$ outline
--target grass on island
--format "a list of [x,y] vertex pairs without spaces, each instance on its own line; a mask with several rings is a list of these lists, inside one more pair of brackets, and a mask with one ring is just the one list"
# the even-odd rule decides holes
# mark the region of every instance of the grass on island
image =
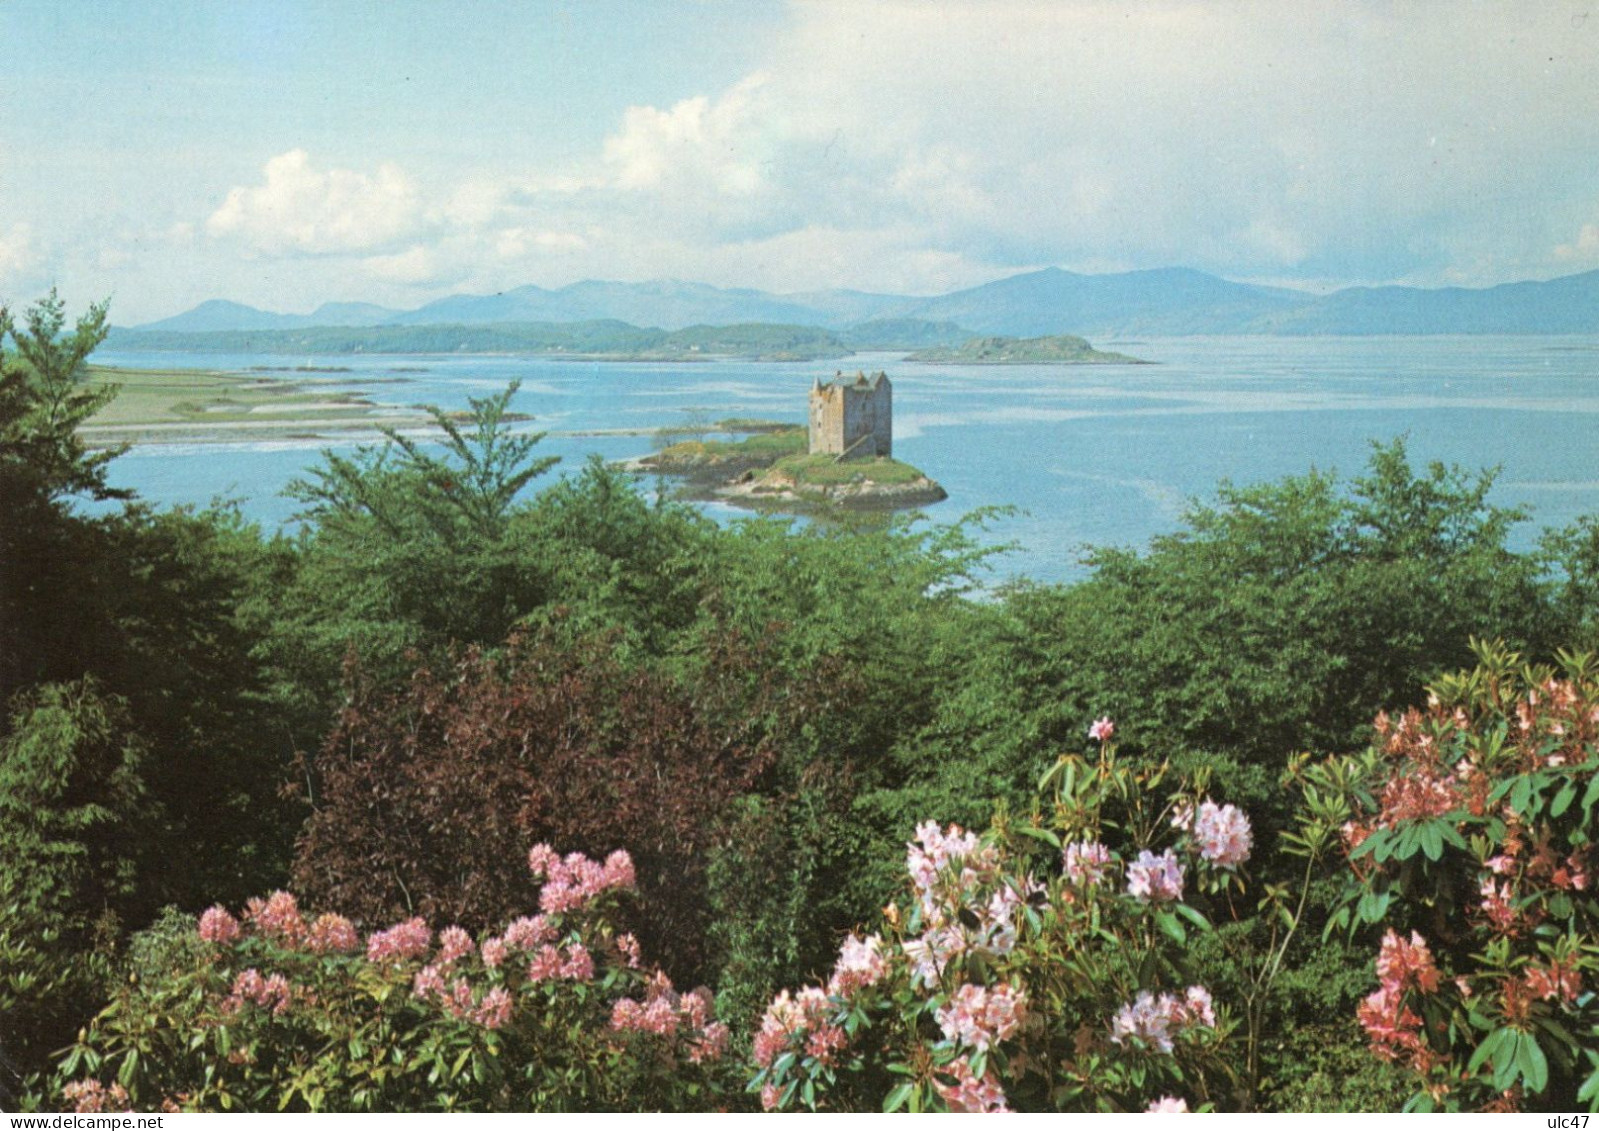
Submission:
[[887,457],[878,457],[867,460],[838,460],[831,454],[800,454],[783,458],[773,465],[770,474],[791,479],[798,486],[834,486],[865,482],[889,486],[909,485],[925,478],[924,473],[915,467]]
[[714,463],[734,459],[776,459],[804,452],[809,444],[805,429],[790,426],[784,430],[757,433],[736,441],[694,440],[681,441],[663,448],[659,454],[660,458],[668,462]]

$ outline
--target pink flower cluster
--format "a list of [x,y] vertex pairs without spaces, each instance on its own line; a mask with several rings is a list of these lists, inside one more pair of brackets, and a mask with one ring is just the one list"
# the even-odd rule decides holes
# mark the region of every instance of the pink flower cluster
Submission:
[[553,941],[559,936],[557,930],[544,915],[529,917],[521,917],[513,921],[507,928],[504,934],[504,943],[514,949],[526,951]]
[[1158,857],[1147,849],[1140,851],[1138,858],[1127,866],[1128,894],[1138,899],[1153,902],[1175,901],[1182,898],[1184,882],[1184,869],[1171,849],[1167,849]]
[[223,1012],[236,1013],[247,1003],[263,1008],[269,1008],[273,1014],[279,1016],[287,1012],[290,1007],[293,994],[287,979],[281,974],[273,974],[265,978],[254,968],[249,968],[236,975],[232,986],[231,993],[222,1003]]
[[1384,1059],[1397,1060],[1403,1052],[1415,1062],[1427,1060],[1420,1036],[1421,1018],[1405,1005],[1406,991],[1413,988],[1426,995],[1438,989],[1441,978],[1425,940],[1413,931],[1408,942],[1389,929],[1383,939],[1376,964],[1380,988],[1365,999],[1357,1009],[1357,1017],[1372,1043],[1373,1052]]
[[981,1079],[974,1074],[968,1057],[962,1056],[941,1070],[954,1077],[951,1083],[935,1080],[935,1089],[953,1113],[1009,1113],[1007,1098],[991,1066],[986,1069]]
[[1000,855],[995,846],[982,844],[976,834],[965,832],[956,824],[944,831],[930,820],[917,827],[917,841],[908,845],[907,866],[916,890],[924,935],[904,942],[903,951],[913,962],[913,982],[930,985],[939,979],[949,959],[970,949],[998,955],[1010,952],[1017,938],[1013,915],[1023,901],[1045,890],[1029,877],[1020,892],[1007,883],[994,884],[999,877]]
[[1580,971],[1568,963],[1552,959],[1547,966],[1530,966],[1524,976],[1524,982],[1529,993],[1535,998],[1546,1001],[1574,1002],[1582,991],[1582,980]]
[[681,1032],[689,1037],[688,1055],[691,1063],[704,1063],[719,1060],[726,1052],[730,1033],[724,1024],[709,1020],[713,1006],[711,991],[702,987],[682,996],[674,991],[670,979],[658,971],[648,985],[644,1002],[629,998],[618,999],[613,1008],[611,1026],[616,1031],[646,1032],[669,1040]]
[[880,982],[889,972],[888,959],[883,949],[881,936],[874,934],[862,939],[851,933],[842,943],[838,960],[828,985],[829,995],[843,997]]
[[231,944],[239,939],[242,932],[240,924],[226,909],[219,905],[215,905],[206,910],[200,917],[198,930],[199,936],[203,940],[224,945]]
[[539,897],[542,911],[552,914],[575,910],[585,906],[603,891],[614,889],[633,889],[636,885],[636,874],[630,855],[624,850],[613,851],[602,864],[592,860],[581,853],[572,853],[562,859],[548,844],[535,845],[529,854],[529,868],[533,875],[545,881]]
[[1252,845],[1252,832],[1249,818],[1235,806],[1230,804],[1219,806],[1207,799],[1199,807],[1193,823],[1193,834],[1202,858],[1227,868],[1234,868],[1249,858]]
[[1172,1053],[1176,1035],[1193,1026],[1215,1027],[1214,1001],[1208,990],[1198,985],[1188,988],[1182,998],[1165,992],[1157,997],[1148,991],[1141,991],[1134,1002],[1125,1004],[1111,1021],[1111,1041],[1119,1046],[1133,1038],[1162,1053]]
[[947,1005],[937,1011],[937,1020],[947,1039],[981,1052],[1014,1035],[1024,1019],[1026,1012],[1026,993],[1005,985],[988,988],[971,984],[962,984],[951,997]]
[[306,949],[317,954],[340,953],[351,953],[361,949],[361,941],[353,924],[344,916],[332,913],[324,913],[314,920],[308,932],[305,943]]
[[1188,1113],[1189,1109],[1185,1099],[1179,1097],[1165,1096],[1151,1102],[1145,1112],[1155,1114],[1162,1113]]
[[582,943],[574,942],[564,948],[548,944],[543,945],[530,961],[527,970],[527,978],[534,983],[559,980],[579,982],[588,982],[592,980],[595,970],[592,957]]
[[844,1044],[844,1033],[830,1022],[830,1002],[825,992],[819,987],[806,987],[793,996],[785,988],[768,1006],[753,1042],[753,1053],[756,1064],[763,1068],[768,1067],[776,1057],[798,1041],[803,1043],[807,1053],[826,1063],[831,1061],[831,1053]]
[[925,902],[942,876],[955,875],[964,886],[993,873],[998,865],[998,855],[992,847],[982,847],[977,834],[964,831],[958,824],[951,824],[947,831],[941,830],[936,822],[930,820],[916,827],[917,841],[907,844],[907,867],[914,885]]
[[132,1112],[127,1091],[120,1083],[113,1083],[108,1089],[96,1079],[87,1078],[68,1083],[62,1087],[62,1097],[73,1105],[74,1112],[87,1114],[110,1112]]
[[1065,873],[1069,881],[1078,886],[1092,886],[1102,882],[1112,861],[1110,850],[1098,841],[1086,840],[1080,843],[1068,844],[1063,853],[1063,862]]
[[1092,740],[1104,743],[1114,736],[1115,726],[1114,721],[1107,716],[1098,719],[1091,725],[1088,731],[1088,737]]
[[447,966],[464,957],[471,955],[475,949],[472,939],[465,929],[457,925],[452,925],[442,930],[439,935],[440,952],[437,961],[442,965]]
[[446,983],[443,971],[439,965],[428,965],[419,970],[413,982],[413,994],[421,1000],[434,1003],[458,1020],[469,1021],[489,1030],[497,1030],[509,1022],[513,1009],[513,1000],[508,990],[503,987],[492,987],[479,1000],[466,977],[458,977],[451,983]]
[[[259,934],[289,949],[302,948],[316,954],[349,953],[360,949],[360,938],[349,920],[337,914],[323,914],[307,927],[295,897],[288,892],[276,891],[266,899],[254,898],[248,901],[244,914],[246,923]],[[201,914],[198,927],[199,938],[226,946],[237,941],[243,936],[243,927],[223,906],[214,905]]]
[[290,892],[274,891],[265,901],[254,897],[246,903],[245,918],[258,933],[286,947],[295,948],[304,940],[307,929],[295,898]]
[[432,932],[420,917],[415,917],[407,921],[370,935],[367,941],[367,958],[371,961],[401,961],[420,958],[427,954],[432,944]]

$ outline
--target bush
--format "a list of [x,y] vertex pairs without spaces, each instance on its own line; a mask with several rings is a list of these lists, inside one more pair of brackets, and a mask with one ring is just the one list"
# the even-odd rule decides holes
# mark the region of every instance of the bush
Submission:
[[1599,826],[1599,664],[1591,654],[1561,654],[1561,670],[1526,665],[1503,645],[1476,644],[1478,667],[1435,682],[1426,709],[1378,717],[1376,742],[1364,755],[1324,766],[1325,790],[1309,818],[1325,826],[1342,825],[1351,871],[1347,896],[1334,922],[1384,928],[1376,965],[1379,987],[1358,1010],[1375,1055],[1408,1069],[1417,1090],[1409,1106],[1423,1110],[1568,1110],[1583,1102],[1599,1110],[1599,922],[1599,886],[1593,882]]
[[542,912],[476,938],[456,925],[435,933],[418,917],[360,938],[349,920],[335,913],[307,917],[287,892],[251,901],[240,921],[219,905],[202,914],[197,928],[168,921],[137,949],[143,974],[124,986],[57,1066],[54,1095],[74,1110],[279,1111],[682,1110],[709,1107],[731,1093],[726,1028],[713,1020],[710,992],[678,993],[664,974],[643,968],[639,942],[616,928],[615,913],[633,888],[633,864],[624,851],[601,862],[540,846],[529,855]]
[[[1216,896],[1242,887],[1237,871],[1250,851],[1249,823],[1238,810],[1184,792],[1158,813],[1146,804],[1161,776],[1127,770],[1115,760],[1107,719],[1094,728],[1105,745],[1098,762],[1062,758],[1047,779],[1058,787],[1049,820],[997,821],[985,837],[926,821],[907,855],[911,886],[906,906],[889,905],[877,933],[846,938],[829,983],[777,995],[754,1038],[755,1089],[767,1109],[1000,1111],[1018,1109],[1097,1111],[1186,1110],[1225,1102],[1234,1089],[1226,1042],[1234,1024],[1185,967],[1183,953],[1191,931],[1209,931],[1210,923],[1184,896],[1185,882]],[[1115,820],[1120,833],[1118,852],[1104,844]],[[1169,844],[1158,855],[1151,850],[1161,831]],[[1047,844],[1052,866],[1037,859],[1038,846]]]

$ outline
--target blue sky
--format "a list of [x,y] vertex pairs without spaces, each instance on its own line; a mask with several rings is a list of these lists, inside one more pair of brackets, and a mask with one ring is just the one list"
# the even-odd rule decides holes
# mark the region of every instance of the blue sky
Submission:
[[1003,0],[677,3],[163,2],[0,1],[0,302],[22,305],[55,283],[74,305],[109,294],[119,323],[150,321],[215,296],[293,312],[338,299],[410,307],[441,295],[597,279],[679,278],[792,292],[833,286],[932,294],[1049,264],[1091,272],[1184,264],[1236,278],[1313,288],[1389,282],[1478,285],[1599,268],[1599,17],[1580,3],[1129,3]]

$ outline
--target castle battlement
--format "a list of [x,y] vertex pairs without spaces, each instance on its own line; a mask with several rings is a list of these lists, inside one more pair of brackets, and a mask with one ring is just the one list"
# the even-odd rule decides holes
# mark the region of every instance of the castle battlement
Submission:
[[835,454],[844,459],[892,456],[892,385],[883,371],[869,376],[862,371],[852,380],[839,372],[831,382],[814,381],[809,400],[809,453]]

